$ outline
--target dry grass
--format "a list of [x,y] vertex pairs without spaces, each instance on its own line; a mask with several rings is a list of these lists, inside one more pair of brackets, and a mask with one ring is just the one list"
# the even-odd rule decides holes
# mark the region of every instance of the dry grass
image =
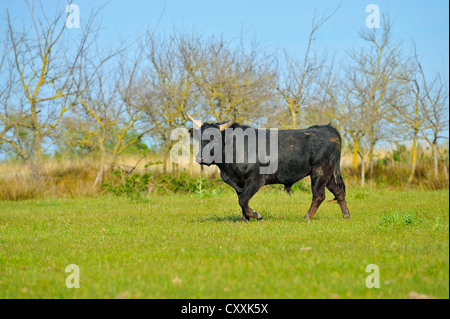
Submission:
[[[385,186],[400,189],[405,189],[413,187],[430,190],[445,189],[449,187],[449,165],[448,161],[444,163],[439,160],[438,167],[439,174],[436,176],[431,156],[425,157],[426,158],[417,161],[415,172],[413,179],[408,183],[411,171],[411,163],[406,161],[396,162],[389,160],[386,164],[379,161],[374,161],[373,167],[373,171],[369,170],[369,166],[366,162],[366,171],[365,175],[366,183],[371,186]],[[351,156],[345,154],[341,163],[341,171],[347,184],[354,185],[361,185],[361,162],[358,166],[358,169],[354,169],[351,164]],[[380,155],[378,158],[385,158]]]
[[[87,159],[75,160],[50,160],[44,163],[42,170],[42,175],[39,179],[33,178],[30,169],[26,165],[15,162],[8,162],[0,163],[0,200],[17,200],[48,197],[66,198],[99,196],[105,193],[98,185],[94,187],[94,182],[99,170],[99,162],[93,158]],[[448,163],[441,163],[439,168],[442,173],[436,178],[431,160],[428,156],[428,160],[418,160],[415,176],[411,184],[407,183],[410,173],[410,164],[406,162],[395,162],[391,161],[382,165],[375,163],[372,175],[367,167],[366,184],[372,187],[391,187],[399,189],[413,188],[428,189],[444,189],[449,187],[448,170]],[[219,177],[219,171],[216,166],[204,167],[197,164],[187,164],[173,165],[169,161],[166,165],[162,165],[162,156],[152,154],[144,157],[140,156],[127,156],[120,159],[114,167],[107,160],[103,180],[109,180],[113,170],[119,169],[125,172],[141,173],[149,170],[154,176],[188,174],[194,177],[202,176],[207,177]],[[351,158],[348,154],[344,154],[341,163],[341,171],[348,187],[360,186],[360,167],[355,171],[351,165]]]
[[[98,185],[94,187],[94,183],[100,167],[99,163],[91,159],[75,160],[46,161],[43,165],[42,172],[42,176],[38,179],[32,176],[32,173],[27,165],[19,163],[0,163],[0,200],[10,200],[14,201],[34,198],[51,197],[62,198],[87,197],[97,196],[105,193]],[[132,171],[138,173],[149,171],[153,174],[158,176],[164,174],[175,175],[183,173],[189,173],[189,165],[187,164],[176,167],[168,162],[165,173],[160,157],[155,156],[151,156],[144,158],[136,156],[128,156],[120,160],[114,167],[108,163],[105,168],[103,179],[108,180],[111,176],[111,172],[115,169],[120,169],[126,172]],[[190,175],[193,176],[217,177],[219,172],[216,166],[201,168],[200,165],[194,164],[191,168]],[[159,163],[146,166],[148,162]]]
[[49,196],[52,197],[71,198],[79,196],[89,196],[98,194],[101,190],[92,187],[99,168],[89,161],[48,161],[43,166],[43,172],[41,177],[37,178],[32,175],[28,166],[22,164],[12,163],[0,164],[0,200],[18,200],[45,197]]

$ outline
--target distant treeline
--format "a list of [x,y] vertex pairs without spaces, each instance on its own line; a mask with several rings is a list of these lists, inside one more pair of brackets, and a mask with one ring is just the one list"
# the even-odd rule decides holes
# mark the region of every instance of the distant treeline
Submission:
[[[196,33],[178,31],[162,36],[151,30],[113,49],[100,48],[96,41],[100,35],[97,12],[90,17],[77,35],[70,34],[64,23],[67,15],[62,4],[59,14],[52,18],[36,18],[35,6],[30,6],[30,20],[13,22],[7,11],[2,26],[4,37],[1,41],[4,47],[0,53],[0,152],[2,157],[21,159],[36,180],[45,175],[43,167],[46,157],[78,158],[95,154],[98,169],[94,182],[97,187],[103,183],[106,166],[114,166],[126,152],[149,152],[147,140],[155,151],[162,155],[164,165],[174,141],[169,138],[173,129],[189,125],[185,110],[203,121],[223,121],[236,113],[238,123],[284,129],[293,129],[330,122],[339,129],[344,140],[343,151],[350,153],[354,176],[364,185],[367,175],[374,179],[377,174],[390,174],[379,169],[386,159],[376,156],[375,150],[381,144],[408,145],[408,158],[403,160],[408,182],[412,182],[426,168],[436,180],[444,178],[448,182],[448,146],[443,147],[442,141],[448,144],[448,82],[441,73],[426,74],[413,44],[409,46],[394,37],[393,26],[388,17],[384,17],[381,29],[362,29],[358,35],[366,45],[350,49],[341,62],[315,48],[314,41],[322,26],[331,17],[314,18],[304,52],[298,55],[269,52],[258,42],[229,41],[221,37],[206,37]],[[419,151],[419,144],[429,148],[429,154]]]

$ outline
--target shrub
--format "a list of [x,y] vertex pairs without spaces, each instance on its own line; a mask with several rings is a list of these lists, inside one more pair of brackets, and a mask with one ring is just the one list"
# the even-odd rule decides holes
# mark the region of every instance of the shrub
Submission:
[[[111,180],[102,184],[102,188],[111,193],[117,196],[125,196],[134,200],[142,200],[147,198],[150,193],[155,191],[160,194],[185,193],[191,193],[200,196],[207,196],[214,195],[223,191],[223,182],[219,179],[207,179],[203,176],[196,178],[191,177],[187,175],[175,176],[165,175],[159,176],[153,176],[148,171],[142,174],[136,173],[129,175],[118,170],[113,172]],[[147,197],[143,196],[147,193]]]
[[138,173],[122,177],[121,171],[117,170],[112,172],[113,179],[107,182],[102,184],[102,188],[111,193],[117,196],[125,195],[129,198],[134,200],[143,199],[142,195],[144,192],[148,192],[151,179],[151,173],[138,174]]

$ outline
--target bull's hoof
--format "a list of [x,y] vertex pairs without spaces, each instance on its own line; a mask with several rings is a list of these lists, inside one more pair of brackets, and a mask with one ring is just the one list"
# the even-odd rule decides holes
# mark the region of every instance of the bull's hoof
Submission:
[[351,218],[351,214],[349,213],[344,213],[343,216],[344,219],[350,219]]
[[244,222],[248,222],[250,219],[251,218],[258,220],[259,220],[263,219],[262,215],[260,213],[256,211],[252,211],[251,215],[250,216],[246,216],[244,215],[243,214],[242,219]]
[[305,220],[311,220],[312,218],[308,215],[310,214],[306,214],[304,217]]

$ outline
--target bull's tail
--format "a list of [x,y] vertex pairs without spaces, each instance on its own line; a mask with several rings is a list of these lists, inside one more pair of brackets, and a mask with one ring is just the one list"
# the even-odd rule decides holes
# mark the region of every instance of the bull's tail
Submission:
[[[333,168],[333,172],[331,177],[334,181],[338,188],[342,190],[345,196],[346,191],[345,188],[345,184],[343,180],[342,176],[340,172],[340,159],[338,159]],[[330,202],[337,202],[337,198],[334,198],[334,199],[327,201]]]
[[[341,149],[340,145],[342,144],[340,143],[339,142],[339,146],[336,147],[333,153],[331,158],[332,160],[333,173],[332,177],[338,187],[339,188],[343,190],[345,195],[345,184],[343,180],[342,176],[340,172]],[[336,131],[338,135],[339,141],[340,142],[341,142],[341,138],[338,132]]]
[[345,184],[343,180],[342,175],[341,175],[339,166],[335,168],[334,172],[334,176],[336,183],[337,184],[339,188],[343,189],[345,192]]

